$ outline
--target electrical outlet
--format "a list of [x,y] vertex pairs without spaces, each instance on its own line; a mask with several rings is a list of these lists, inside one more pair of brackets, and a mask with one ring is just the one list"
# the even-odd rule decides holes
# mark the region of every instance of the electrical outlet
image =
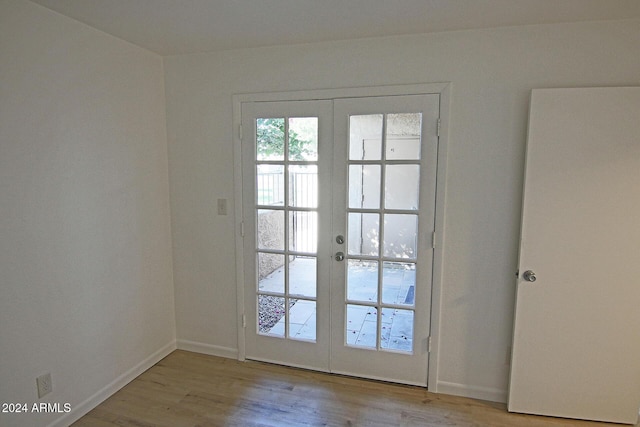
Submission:
[[51,375],[49,372],[45,374],[40,376],[36,378],[38,394],[38,397],[41,398],[46,395],[52,392],[53,390]]
[[217,199],[217,211],[218,215],[227,215],[227,199]]

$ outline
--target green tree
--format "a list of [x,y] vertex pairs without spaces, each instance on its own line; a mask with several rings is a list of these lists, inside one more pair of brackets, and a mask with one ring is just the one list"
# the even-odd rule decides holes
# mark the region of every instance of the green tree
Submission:
[[[261,118],[257,120],[257,149],[258,159],[266,160],[273,159],[282,159],[284,156],[285,132],[285,122],[283,118]],[[289,129],[289,136],[288,140],[289,146],[289,160],[302,161],[307,160],[315,155],[314,145],[313,141],[304,138],[293,129]]]

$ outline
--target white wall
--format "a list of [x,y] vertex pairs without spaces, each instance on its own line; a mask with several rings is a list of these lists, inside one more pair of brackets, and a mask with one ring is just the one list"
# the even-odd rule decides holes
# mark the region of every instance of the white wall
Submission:
[[[71,403],[73,414],[0,414],[0,426],[38,426],[57,421],[61,426],[175,347],[174,297],[173,292],[164,86],[162,58],[26,1],[22,0],[0,0],[0,402],[44,402]],[[39,401],[37,397],[35,377],[47,372],[52,374],[54,392]]]
[[526,127],[530,89],[542,87],[640,85],[640,21],[629,21],[532,26],[257,49],[169,57],[165,60],[177,330],[178,344],[233,356],[237,349],[233,211],[227,216],[216,216],[216,198],[227,198],[233,208],[232,94],[243,93],[449,81],[453,82],[447,182],[443,288],[438,390],[499,401],[505,400],[509,366],[506,361],[511,338]]

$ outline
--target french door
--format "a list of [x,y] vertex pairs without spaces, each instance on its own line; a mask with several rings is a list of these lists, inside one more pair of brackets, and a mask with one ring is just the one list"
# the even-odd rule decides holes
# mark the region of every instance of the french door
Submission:
[[332,272],[332,336],[331,367],[334,372],[420,385],[427,384],[428,345],[433,254],[432,240],[434,231],[437,145],[438,95],[407,96],[336,100],[334,104],[334,200],[333,217],[334,235],[344,235],[345,241],[342,245],[333,239],[334,253],[344,253],[344,261],[334,261]]
[[358,376],[421,385],[427,383],[436,180],[439,106],[439,95],[409,95],[312,101],[252,102],[242,103],[243,225],[244,283],[245,349],[247,358]]
[[329,341],[330,325],[329,307],[331,256],[331,243],[327,237],[331,231],[331,183],[332,132],[332,101],[296,101],[292,102],[258,102],[242,104],[243,206],[245,277],[246,357],[254,359],[325,371],[329,370]]

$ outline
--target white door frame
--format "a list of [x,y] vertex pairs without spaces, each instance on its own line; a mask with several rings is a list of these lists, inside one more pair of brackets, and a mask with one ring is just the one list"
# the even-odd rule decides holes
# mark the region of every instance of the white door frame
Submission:
[[242,103],[275,101],[326,100],[366,97],[404,95],[440,94],[440,121],[436,185],[435,242],[433,265],[431,320],[428,384],[428,389],[433,392],[437,392],[440,326],[442,297],[442,267],[443,263],[446,190],[446,174],[451,83],[434,83],[350,88],[239,94],[233,95],[234,192],[235,200],[234,204],[236,272],[237,312],[236,320],[238,337],[238,360],[244,361],[246,356],[245,341],[245,287],[244,266],[245,256],[243,248],[243,178],[242,168],[241,111]]

